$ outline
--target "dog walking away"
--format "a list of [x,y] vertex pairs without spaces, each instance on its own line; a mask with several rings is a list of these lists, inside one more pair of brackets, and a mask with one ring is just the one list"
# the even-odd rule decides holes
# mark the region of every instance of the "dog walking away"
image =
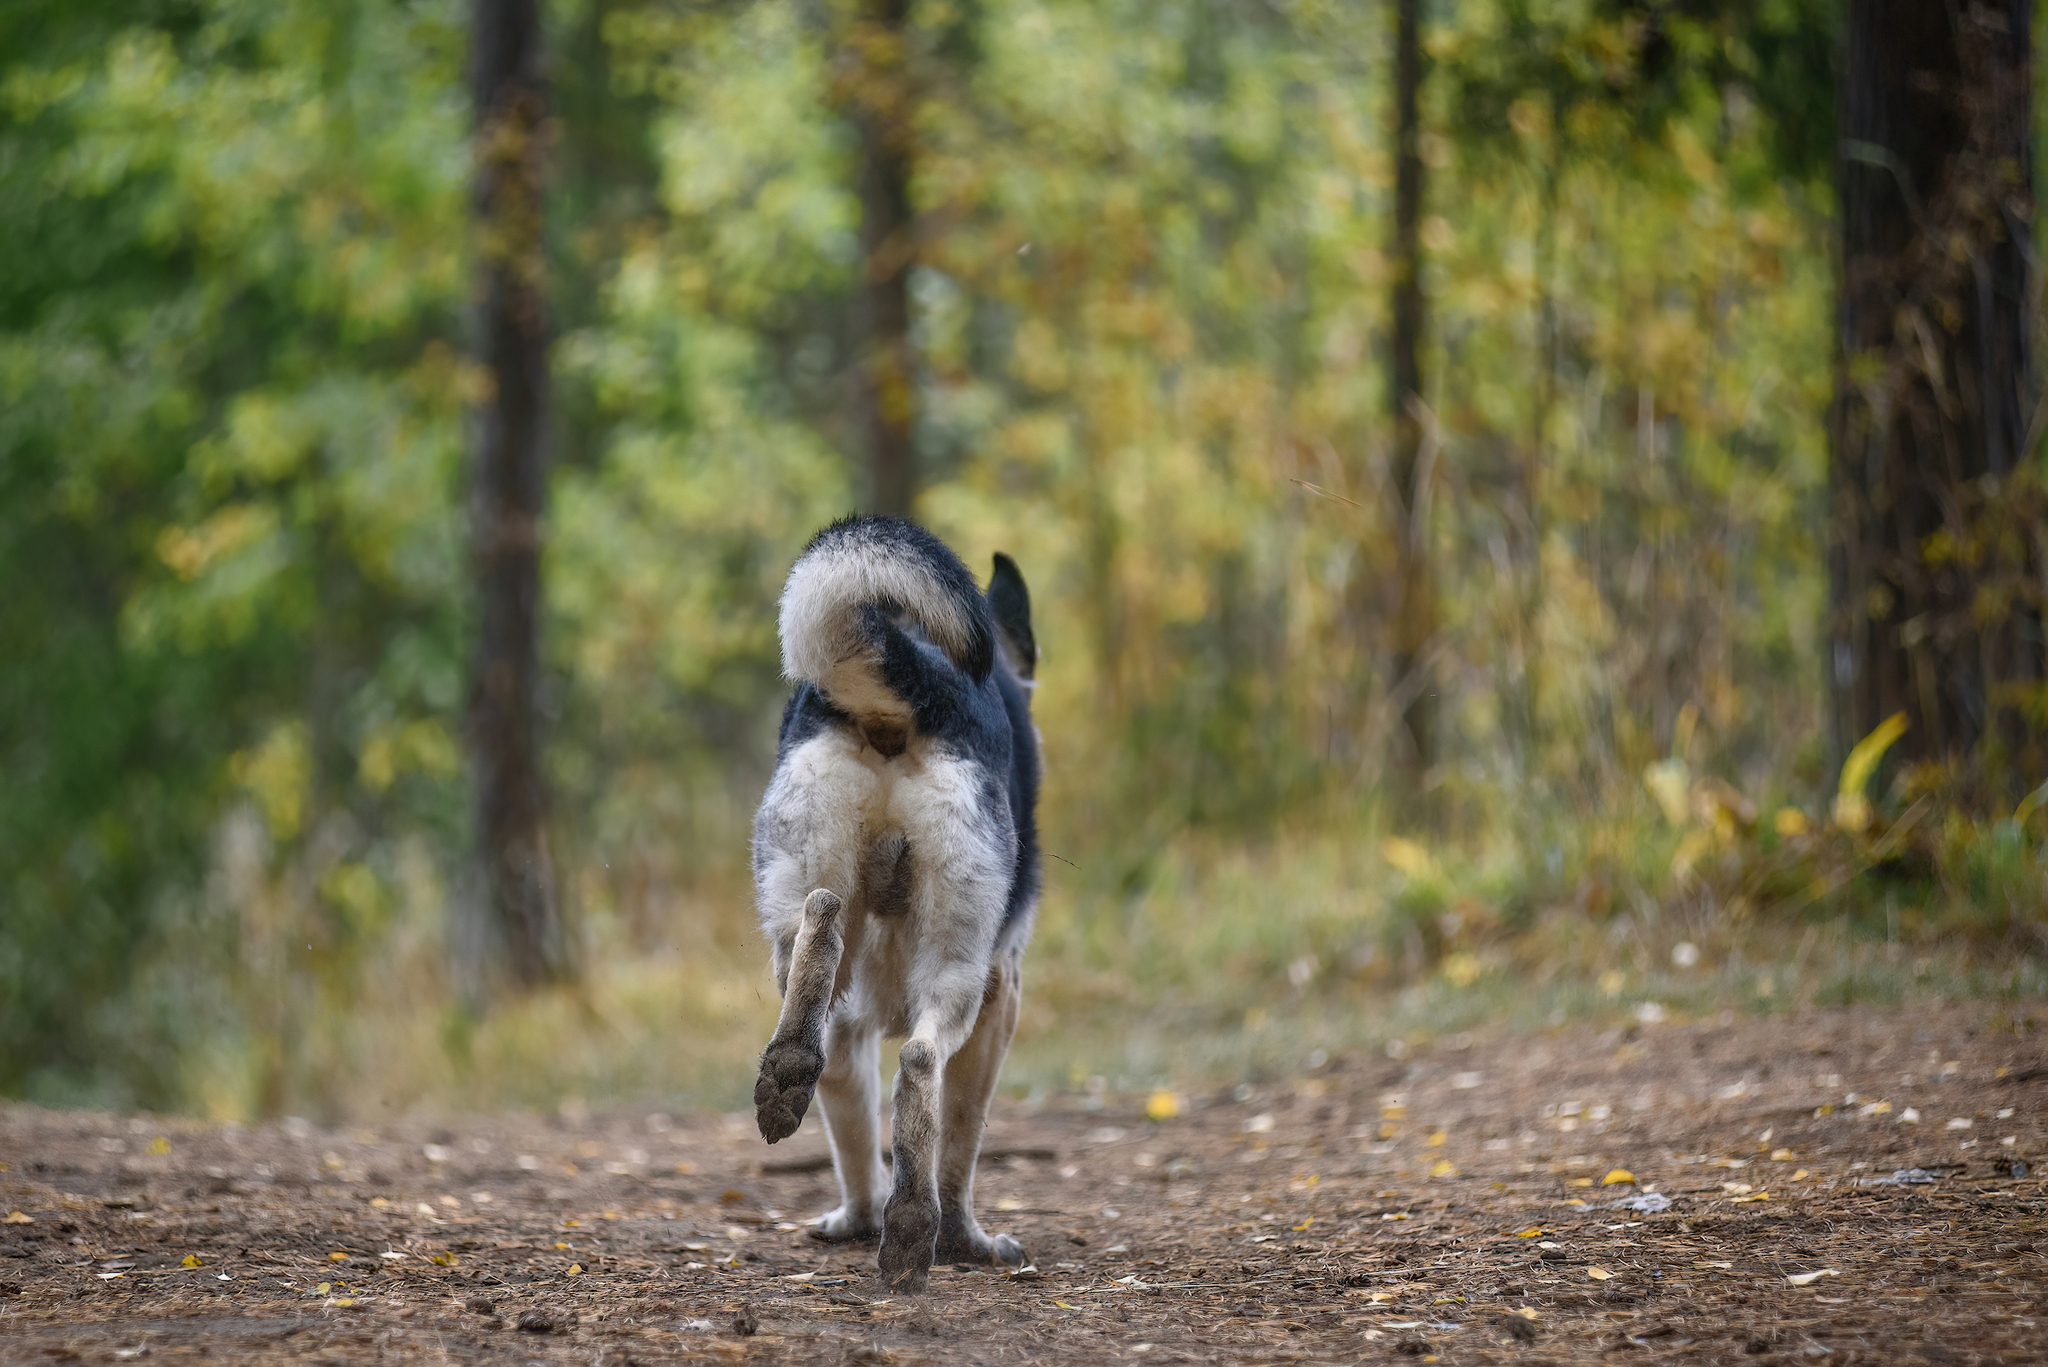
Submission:
[[[985,1233],[973,1212],[973,1181],[986,1113],[1019,1016],[1020,962],[1035,912],[1040,877],[1035,822],[1040,752],[1028,705],[1037,660],[1026,586],[1013,561],[998,553],[986,595],[957,556],[929,531],[902,519],[869,515],[840,520],[816,535],[793,567],[779,606],[784,672],[797,683],[781,721],[776,769],[754,823],[753,860],[757,902],[783,1004],[754,1089],[759,1129],[770,1144],[792,1135],[818,1093],[843,1201],[813,1224],[814,1236],[830,1241],[880,1238],[879,1267],[888,1291],[924,1292],[933,1261],[1021,1265],[1025,1255],[1014,1237]],[[893,1093],[893,1174],[883,1167],[879,1145],[879,1040],[904,1036]]]

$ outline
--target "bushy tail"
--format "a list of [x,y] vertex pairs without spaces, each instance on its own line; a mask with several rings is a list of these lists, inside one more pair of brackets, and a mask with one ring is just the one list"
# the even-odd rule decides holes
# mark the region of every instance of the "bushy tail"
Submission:
[[912,522],[888,516],[852,516],[833,523],[815,536],[793,567],[780,601],[780,628],[784,673],[793,680],[809,681],[832,695],[835,671],[844,679],[844,667],[873,657],[874,649],[862,621],[864,609],[872,606],[914,627],[954,664],[978,683],[989,675],[995,657],[995,626],[988,602],[959,558],[935,536]]

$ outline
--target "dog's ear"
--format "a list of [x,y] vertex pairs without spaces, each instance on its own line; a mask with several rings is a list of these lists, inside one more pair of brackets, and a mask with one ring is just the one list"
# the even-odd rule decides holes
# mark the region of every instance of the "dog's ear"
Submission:
[[1022,679],[1034,679],[1038,653],[1032,628],[1029,591],[1015,562],[1006,554],[997,551],[993,558],[993,567],[987,597],[1013,667]]

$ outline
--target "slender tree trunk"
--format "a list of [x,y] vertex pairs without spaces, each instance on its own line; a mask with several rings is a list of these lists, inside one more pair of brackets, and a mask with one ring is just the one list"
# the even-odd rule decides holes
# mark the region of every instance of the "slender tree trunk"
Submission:
[[1417,0],[1396,0],[1395,92],[1396,178],[1391,257],[1393,262],[1390,406],[1394,438],[1392,478],[1396,494],[1398,581],[1392,659],[1394,687],[1405,692],[1396,738],[1398,766],[1418,782],[1435,760],[1436,689],[1426,654],[1437,629],[1426,522],[1428,463],[1423,458],[1421,347],[1425,310],[1421,286],[1419,233],[1424,170],[1419,151],[1419,94],[1422,76]]
[[855,304],[861,428],[864,440],[871,511],[908,517],[917,492],[912,438],[916,413],[915,358],[910,335],[909,275],[917,255],[917,228],[909,195],[914,162],[913,98],[907,63],[907,0],[862,0],[851,32],[841,78],[842,105],[858,135],[861,267]]
[[534,713],[539,671],[537,639],[544,433],[549,380],[541,199],[546,110],[538,0],[476,0],[473,69],[477,125],[478,339],[491,388],[480,415],[471,512],[478,620],[468,732],[473,767],[477,880],[483,924],[478,949],[526,987],[566,976],[570,962],[554,894]]
[[1836,391],[1831,423],[1830,684],[1838,752],[1899,711],[1911,724],[1895,754],[1945,767],[1987,799],[2043,776],[2041,712],[2044,679],[2039,557],[2042,505],[2028,427],[2036,411],[2030,353],[2030,241],[2033,215],[2030,0],[1952,5],[1935,0],[1850,0],[1838,113],[1841,240]]

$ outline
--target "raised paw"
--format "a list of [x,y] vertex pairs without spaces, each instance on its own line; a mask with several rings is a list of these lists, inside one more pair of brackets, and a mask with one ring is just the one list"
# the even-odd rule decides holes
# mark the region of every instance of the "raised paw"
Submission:
[[1022,1266],[1028,1259],[1020,1243],[1009,1234],[988,1234],[970,1217],[963,1219],[942,1219],[934,1261],[981,1265]]
[[927,1290],[938,1223],[937,1202],[928,1198],[923,1200],[892,1198],[887,1207],[878,1259],[882,1287],[891,1293],[922,1294]]
[[754,1094],[759,1130],[770,1145],[788,1137],[797,1130],[808,1108],[824,1064],[823,1053],[795,1042],[772,1042],[762,1056]]

